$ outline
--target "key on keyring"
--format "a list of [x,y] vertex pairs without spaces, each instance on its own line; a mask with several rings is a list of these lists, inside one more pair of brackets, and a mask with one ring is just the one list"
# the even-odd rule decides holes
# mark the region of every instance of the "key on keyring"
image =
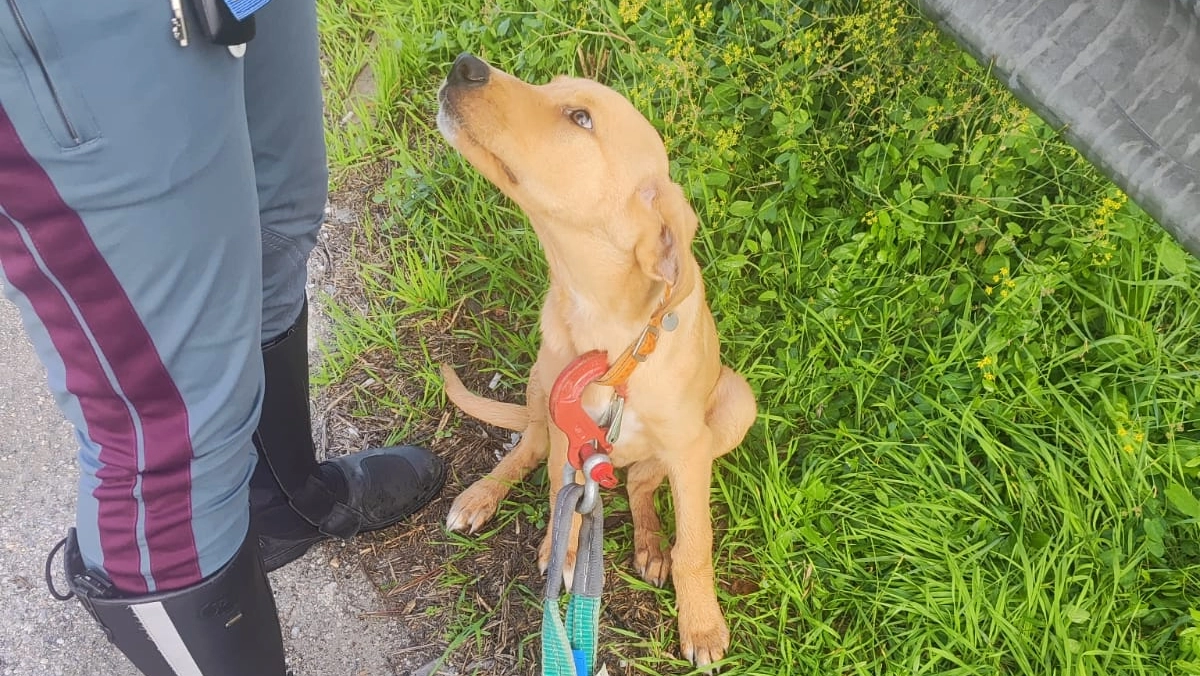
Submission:
[[187,28],[182,4],[182,0],[171,0],[172,11],[171,30],[173,38],[178,42],[181,47],[185,47],[189,44]]

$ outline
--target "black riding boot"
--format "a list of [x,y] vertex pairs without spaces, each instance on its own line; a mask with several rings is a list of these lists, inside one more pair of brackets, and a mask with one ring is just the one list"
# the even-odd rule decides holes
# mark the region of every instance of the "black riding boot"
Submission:
[[309,376],[306,305],[293,327],[263,347],[265,393],[260,422],[253,438],[260,457],[251,481],[251,510],[254,529],[258,532],[264,563],[270,572],[302,556],[313,544],[335,537],[347,539],[360,532],[380,529],[394,524],[413,514],[435,497],[445,482],[445,469],[441,460],[425,449],[409,446],[388,447],[359,452],[318,463],[312,437],[309,404]]
[[[75,529],[71,529],[64,543],[64,566],[70,590],[103,628],[108,638],[145,676],[285,676],[284,648],[274,599],[254,538],[249,535],[232,561],[209,578],[190,588],[142,596],[126,596],[115,590],[102,572],[86,569],[77,544]],[[62,595],[50,589],[62,601],[73,594]]]

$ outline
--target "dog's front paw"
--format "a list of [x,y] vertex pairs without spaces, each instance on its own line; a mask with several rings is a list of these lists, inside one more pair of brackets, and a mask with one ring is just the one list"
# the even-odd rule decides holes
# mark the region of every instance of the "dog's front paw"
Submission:
[[671,566],[670,549],[666,546],[660,533],[635,531],[634,542],[634,562],[635,568],[642,579],[651,584],[660,587],[664,585],[669,575]]
[[689,612],[681,607],[679,619],[680,640],[683,656],[698,667],[706,667],[720,660],[728,649],[730,638],[729,631],[719,608],[707,609],[700,612]]
[[495,489],[500,485],[485,477],[472,485],[455,499],[447,516],[446,525],[449,530],[474,534],[495,515],[503,492]]

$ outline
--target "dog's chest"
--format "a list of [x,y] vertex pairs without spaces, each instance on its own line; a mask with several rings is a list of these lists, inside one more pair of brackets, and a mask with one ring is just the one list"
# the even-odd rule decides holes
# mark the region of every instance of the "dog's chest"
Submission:
[[[644,454],[646,436],[642,418],[634,407],[627,405],[621,411],[619,423],[619,435],[613,446],[613,463],[617,466],[623,466],[641,459]],[[610,397],[585,397],[584,409],[594,421],[603,421],[610,407]]]

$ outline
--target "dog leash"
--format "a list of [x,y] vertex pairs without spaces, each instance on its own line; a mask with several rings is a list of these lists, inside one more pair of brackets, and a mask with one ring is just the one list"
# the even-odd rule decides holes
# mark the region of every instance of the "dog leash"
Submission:
[[[560,489],[553,524],[551,553],[543,599],[543,628],[542,632],[543,676],[606,676],[605,668],[595,672],[600,604],[604,581],[603,562],[603,502],[596,494],[588,511],[583,509],[587,488],[573,481]],[[560,597],[565,563],[573,517],[577,513],[582,515],[574,578],[564,618],[560,613]]]

